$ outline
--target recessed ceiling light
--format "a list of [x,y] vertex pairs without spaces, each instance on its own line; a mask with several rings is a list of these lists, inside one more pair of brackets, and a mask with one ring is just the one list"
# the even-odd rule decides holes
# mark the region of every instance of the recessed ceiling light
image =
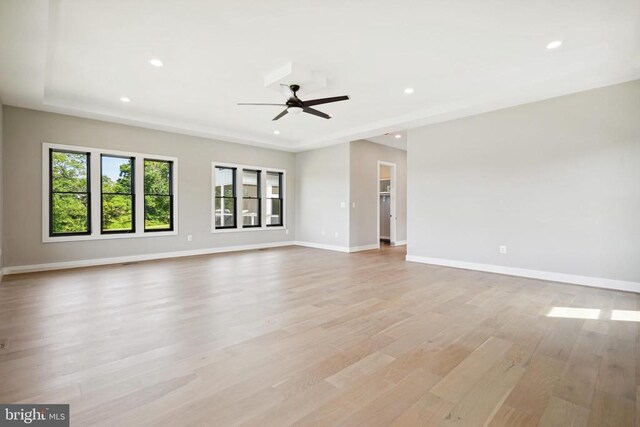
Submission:
[[280,133],[280,131],[278,130],[274,130],[274,132],[273,133],[277,135],[281,134]]
[[121,96],[120,101],[124,103],[128,103],[131,102],[130,98],[126,97],[122,97]]
[[151,65],[155,66],[156,67],[161,67],[163,66],[163,62],[161,60],[157,59],[153,59],[149,61]]
[[562,41],[557,40],[549,43],[546,47],[548,49],[554,49],[559,47],[562,45]]
[[402,138],[402,135],[401,134],[397,134],[396,133],[395,138],[398,139]]
[[412,94],[414,91],[414,89],[410,87],[409,87],[404,90],[405,95],[406,94]]

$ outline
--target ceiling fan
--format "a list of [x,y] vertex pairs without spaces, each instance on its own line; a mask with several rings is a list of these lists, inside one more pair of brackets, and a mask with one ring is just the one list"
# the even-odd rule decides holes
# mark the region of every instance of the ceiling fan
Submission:
[[332,117],[325,113],[310,107],[317,105],[331,103],[350,99],[348,95],[333,97],[316,99],[304,101],[298,98],[297,93],[300,89],[300,85],[294,84],[288,85],[282,84],[280,85],[286,87],[289,89],[291,95],[284,104],[268,103],[238,103],[238,105],[252,105],[275,106],[285,106],[286,108],[271,120],[275,121],[278,120],[282,117],[288,114],[296,115],[303,112],[317,116],[325,119],[329,119]]

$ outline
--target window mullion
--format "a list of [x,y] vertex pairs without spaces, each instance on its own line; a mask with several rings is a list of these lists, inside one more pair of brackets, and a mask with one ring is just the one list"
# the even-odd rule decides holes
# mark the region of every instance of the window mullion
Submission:
[[216,165],[212,163],[211,166],[211,192],[210,190],[211,198],[211,232],[216,231]]
[[260,173],[260,194],[258,195],[259,199],[260,213],[260,222],[261,220],[260,228],[266,228],[267,224],[267,214],[266,207],[267,203],[266,196],[266,191],[267,183],[266,181],[267,171],[261,168]]
[[99,151],[91,150],[89,158],[90,168],[90,172],[89,176],[90,180],[90,202],[90,222],[89,226],[91,231],[91,237],[95,237],[100,236],[102,227],[101,220],[101,214],[102,210],[101,201],[101,156]]
[[286,188],[285,179],[286,177],[284,172],[281,172],[279,176],[279,192],[278,196],[280,200],[280,225],[285,227],[286,213],[286,207],[285,205],[286,201],[285,186]]
[[144,235],[144,156],[136,156],[134,162],[135,165],[134,170],[134,179],[133,188],[135,204],[135,235]]
[[235,176],[235,180],[236,212],[236,228],[240,229],[244,228],[243,223],[243,173],[241,168],[237,168],[234,170]]

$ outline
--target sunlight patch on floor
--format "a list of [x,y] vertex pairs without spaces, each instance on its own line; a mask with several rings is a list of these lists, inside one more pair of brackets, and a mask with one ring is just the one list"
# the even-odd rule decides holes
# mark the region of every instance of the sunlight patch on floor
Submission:
[[640,322],[640,311],[626,310],[612,310],[611,320],[623,321],[627,321]]
[[600,315],[600,309],[583,308],[563,307],[553,307],[546,316],[549,317],[571,318],[586,319],[598,319]]
[[[585,319],[600,319],[602,310],[591,308],[561,307],[557,306],[556,307],[552,307],[546,317],[562,318]],[[608,320],[607,318],[606,320],[634,322],[640,322],[640,311],[628,310],[612,310]]]

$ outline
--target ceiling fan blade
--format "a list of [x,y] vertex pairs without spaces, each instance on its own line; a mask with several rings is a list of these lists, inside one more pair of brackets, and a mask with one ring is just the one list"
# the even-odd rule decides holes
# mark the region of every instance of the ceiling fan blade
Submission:
[[327,114],[312,108],[304,107],[303,110],[304,112],[320,117],[327,119],[329,119],[332,117],[331,116]]
[[288,114],[288,110],[286,109],[282,111],[282,112],[272,119],[272,121],[274,121],[278,120],[285,115]]
[[269,106],[286,106],[286,104],[267,103],[239,103],[236,105],[251,105],[258,106],[256,105]]
[[329,103],[342,101],[349,100],[349,96],[344,96],[332,97],[303,101],[303,104],[305,107]]

